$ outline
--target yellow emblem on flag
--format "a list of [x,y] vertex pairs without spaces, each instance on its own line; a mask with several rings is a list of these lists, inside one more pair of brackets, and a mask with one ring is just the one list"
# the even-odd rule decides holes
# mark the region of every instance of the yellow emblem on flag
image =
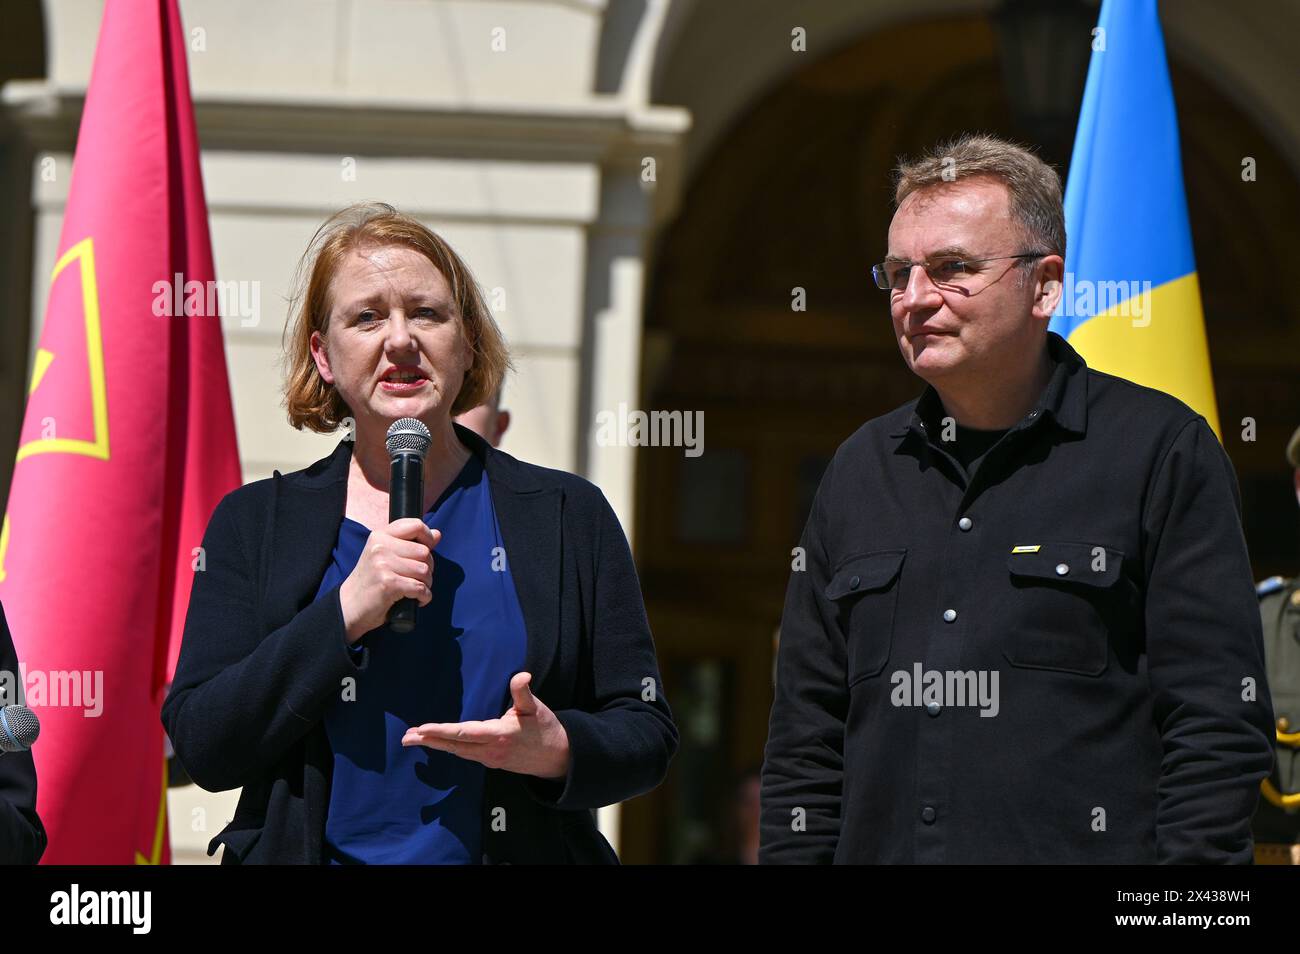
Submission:
[[[109,419],[97,276],[93,240],[89,236],[69,248],[52,269],[51,285],[69,265],[76,262],[80,273],[87,367],[89,378],[89,393],[95,439],[45,437],[30,440],[18,447],[15,464],[35,454],[56,452],[78,454],[104,460],[109,460]],[[35,358],[29,396],[35,393],[56,357],[50,350],[39,348]]]

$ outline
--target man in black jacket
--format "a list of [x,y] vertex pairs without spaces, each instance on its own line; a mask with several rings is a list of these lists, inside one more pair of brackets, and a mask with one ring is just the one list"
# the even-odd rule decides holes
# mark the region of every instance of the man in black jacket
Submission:
[[873,270],[879,287],[888,291],[895,334],[907,365],[929,385],[919,400],[864,425],[839,448],[819,488],[788,586],[762,785],[761,861],[805,863],[1250,862],[1250,817],[1271,762],[1271,707],[1264,675],[1261,635],[1232,469],[1207,421],[1169,395],[1091,370],[1063,339],[1045,330],[1059,299],[1066,239],[1057,174],[1019,146],[970,136],[901,169],[886,261]]
[[[46,847],[46,833],[36,811],[36,772],[31,752],[0,753],[0,864],[36,864]],[[3,610],[0,605],[0,706],[22,703],[22,676],[17,655]]]

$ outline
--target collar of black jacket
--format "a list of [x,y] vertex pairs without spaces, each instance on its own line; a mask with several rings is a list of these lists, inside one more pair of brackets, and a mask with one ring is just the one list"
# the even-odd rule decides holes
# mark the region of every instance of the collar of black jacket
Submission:
[[[1087,417],[1087,367],[1083,359],[1064,338],[1049,330],[1047,337],[1047,349],[1053,368],[1050,378],[1034,407],[1014,429],[1035,426],[1041,419],[1053,422],[1064,431],[1081,436],[1086,433]],[[941,399],[933,386],[927,385],[917,402],[906,425],[893,433],[894,438],[913,434],[924,439],[927,433],[937,431],[945,414]]]
[[[494,448],[475,432],[453,421],[453,426],[458,439],[482,461],[493,483],[503,484],[516,492],[525,493],[542,489],[531,469],[522,465],[516,458]],[[354,442],[346,438],[341,440],[330,455],[315,462],[305,469],[282,475],[284,479],[292,480],[306,488],[325,487],[347,479]]]

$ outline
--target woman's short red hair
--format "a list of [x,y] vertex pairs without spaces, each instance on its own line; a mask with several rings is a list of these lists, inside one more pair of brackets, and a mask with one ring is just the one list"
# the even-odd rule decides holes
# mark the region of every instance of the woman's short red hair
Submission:
[[313,331],[326,337],[332,303],[328,292],[342,260],[353,250],[398,246],[409,248],[427,257],[448,283],[474,357],[450,412],[455,416],[488,401],[498,390],[511,363],[505,341],[468,266],[444,239],[415,219],[384,203],[361,203],[344,208],[329,218],[317,231],[298,265],[290,317],[285,329],[285,404],[290,424],[298,431],[305,427],[319,433],[331,433],[353,414],[335,387],[322,379],[311,355],[310,344]]

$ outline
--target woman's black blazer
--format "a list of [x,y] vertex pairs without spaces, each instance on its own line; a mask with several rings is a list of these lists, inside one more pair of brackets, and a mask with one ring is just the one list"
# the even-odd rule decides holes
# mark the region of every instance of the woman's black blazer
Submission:
[[[334,760],[322,719],[346,678],[369,665],[368,648],[356,664],[347,649],[338,588],[315,600],[343,519],[352,442],[343,440],[331,455],[302,470],[250,483],[228,494],[215,509],[204,536],[201,569],[196,570],[175,677],[161,716],[179,760],[195,782],[211,792],[243,787],[234,818],[209,844],[209,855],[224,843],[223,863],[320,863]],[[567,732],[573,759],[566,779],[551,781],[488,768],[482,807],[484,863],[617,863],[616,855],[596,828],[593,809],[644,793],[662,782],[679,740],[664,693],[633,560],[617,518],[599,490],[580,477],[518,461],[457,424],[456,434],[484,463],[509,564],[527,630],[526,672],[532,672],[532,692],[555,712]]]

